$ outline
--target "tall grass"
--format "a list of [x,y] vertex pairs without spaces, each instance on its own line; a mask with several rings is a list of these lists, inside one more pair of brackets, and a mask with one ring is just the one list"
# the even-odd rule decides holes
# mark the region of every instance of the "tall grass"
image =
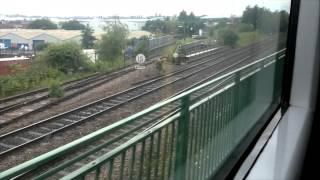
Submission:
[[239,39],[237,43],[237,46],[242,47],[247,46],[251,44],[261,40],[267,37],[267,35],[263,33],[261,33],[257,31],[252,31],[254,32],[240,32],[238,33]]

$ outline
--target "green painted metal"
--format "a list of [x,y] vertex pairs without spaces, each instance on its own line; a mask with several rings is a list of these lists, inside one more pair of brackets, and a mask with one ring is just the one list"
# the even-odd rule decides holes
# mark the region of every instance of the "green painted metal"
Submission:
[[189,121],[190,113],[189,115],[190,97],[186,96],[181,99],[182,103],[181,108],[181,117],[179,118],[178,125],[178,129],[177,142],[176,147],[177,147],[176,151],[176,155],[175,168],[176,170],[174,178],[177,179],[185,179],[186,177],[186,169],[187,149],[188,145],[189,127]]
[[[242,117],[250,106],[255,114],[263,111],[264,104],[260,105],[260,98],[270,100],[270,103],[277,103],[280,95],[284,54],[286,50],[282,50],[205,83],[165,101],[159,103],[140,112],[68,144],[8,170],[0,173],[0,179],[10,179],[42,166],[54,159],[65,155],[89,144],[133,122],[146,116],[151,113],[172,105],[173,103],[180,102],[178,110],[169,116],[164,118],[158,123],[117,147],[111,150],[88,164],[64,177],[63,179],[106,179],[193,179],[207,179],[219,169],[242,138],[257,121]],[[138,127],[120,137],[97,146],[93,149],[53,168],[47,172],[37,177],[37,179],[45,179],[74,163],[98,151],[140,128]],[[192,94],[211,86],[211,89],[200,98],[191,100]],[[259,91],[260,81],[265,81],[265,89]]]

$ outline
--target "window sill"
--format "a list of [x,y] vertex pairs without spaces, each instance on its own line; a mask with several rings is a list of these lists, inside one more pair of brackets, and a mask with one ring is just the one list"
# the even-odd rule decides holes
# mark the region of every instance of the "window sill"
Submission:
[[261,179],[298,179],[300,174],[301,166],[304,156],[310,129],[312,113],[305,108],[291,106],[280,120],[280,113],[277,113],[272,120],[257,142],[255,146],[240,168],[234,179],[246,179],[250,180]]

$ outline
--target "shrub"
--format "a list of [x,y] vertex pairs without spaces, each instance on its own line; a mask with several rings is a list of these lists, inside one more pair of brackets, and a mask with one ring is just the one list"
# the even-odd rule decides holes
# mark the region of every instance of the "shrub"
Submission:
[[34,47],[36,51],[42,51],[46,49],[49,45],[48,43],[42,43],[38,44]]
[[254,28],[252,24],[248,24],[242,23],[240,25],[239,23],[238,30],[240,32],[250,32],[254,31]]
[[156,62],[155,66],[158,71],[158,72],[162,74],[164,72],[163,61],[156,61]]
[[52,81],[49,88],[49,96],[52,97],[57,97],[55,98],[63,97],[64,93],[63,89],[61,85],[58,81]]
[[70,73],[82,71],[89,70],[89,61],[86,55],[84,55],[79,44],[68,42],[67,43],[59,44],[53,44],[48,47],[44,52],[41,57],[41,59],[47,63],[49,67],[55,68],[56,69],[65,73]]
[[129,34],[129,31],[126,25],[119,22],[115,22],[114,24],[110,24],[104,28],[105,32],[101,37],[101,38],[97,43],[97,49],[98,57],[99,61],[115,61],[118,57],[123,55],[123,50],[125,49],[127,41],[127,38]]
[[226,30],[220,31],[220,42],[221,40],[223,44],[229,46],[233,48],[236,44],[239,39],[239,36],[232,30],[228,29]]
[[134,49],[134,54],[136,55],[141,53],[145,55],[146,56],[150,55],[149,54],[149,40],[147,36],[142,36],[144,37],[141,37],[135,50]]

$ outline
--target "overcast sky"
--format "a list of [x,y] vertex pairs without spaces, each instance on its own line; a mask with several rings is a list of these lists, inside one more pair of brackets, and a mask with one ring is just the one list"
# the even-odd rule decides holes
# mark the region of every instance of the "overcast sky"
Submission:
[[18,14],[29,15],[52,16],[108,16],[113,15],[124,16],[139,15],[146,16],[158,14],[165,15],[170,15],[178,14],[183,9],[188,12],[192,11],[197,15],[208,15],[214,17],[228,17],[231,15],[240,15],[247,5],[253,5],[257,4],[268,8],[272,10],[281,10],[283,9],[288,11],[290,7],[290,0],[1,0],[0,7],[0,14]]

